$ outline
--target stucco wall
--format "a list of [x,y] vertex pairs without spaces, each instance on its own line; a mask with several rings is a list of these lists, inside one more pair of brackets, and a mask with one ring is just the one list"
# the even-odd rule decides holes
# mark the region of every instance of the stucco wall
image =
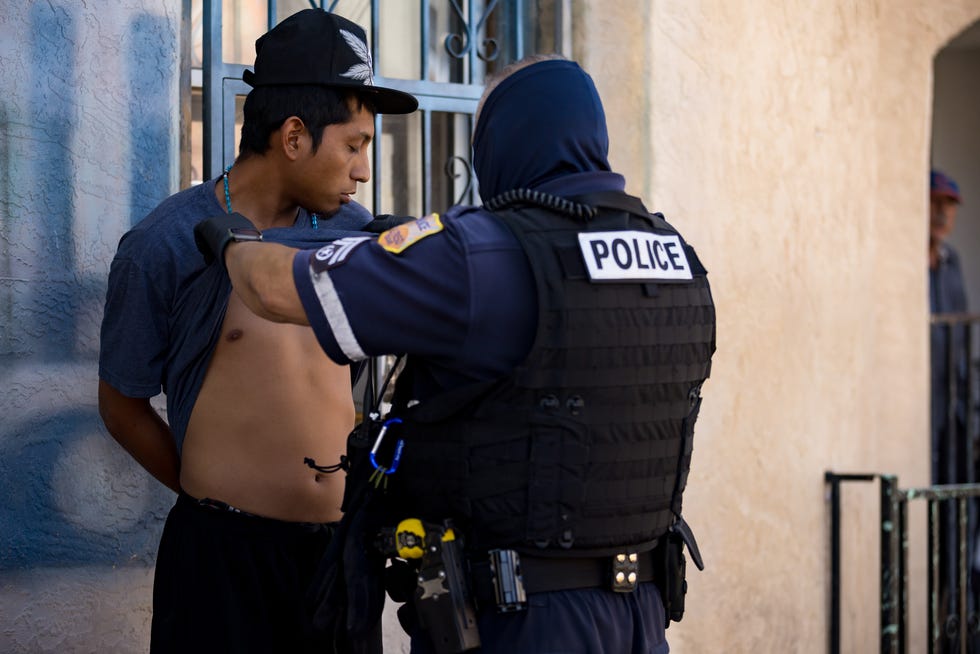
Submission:
[[[718,310],[718,350],[700,418],[684,512],[696,530],[709,569],[691,574],[687,617],[668,631],[674,652],[823,652],[827,646],[829,530],[823,471],[894,473],[904,488],[928,483],[927,303],[924,252],[933,56],[944,42],[980,15],[980,0],[896,2],[712,0],[632,1],[612,3],[576,2],[577,55],[596,78],[610,117],[613,165],[628,174],[630,186],[687,233],[709,269]],[[872,651],[877,645],[876,551],[877,486],[846,490],[845,651]],[[911,544],[913,651],[923,651],[924,540],[917,534]]]
[[96,406],[98,336],[108,265],[119,238],[129,225],[177,187],[177,54],[181,1],[106,0],[83,3],[49,2],[5,3],[0,18],[0,264],[0,652],[145,652],[153,558],[170,494],[140,471],[102,429]]

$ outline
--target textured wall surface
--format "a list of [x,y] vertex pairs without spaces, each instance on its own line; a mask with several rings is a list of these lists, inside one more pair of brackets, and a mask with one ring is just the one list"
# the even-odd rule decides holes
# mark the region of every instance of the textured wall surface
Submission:
[[[933,57],[946,41],[980,16],[979,0],[878,2],[778,0],[634,0],[616,3],[578,2],[577,54],[596,78],[610,117],[613,165],[629,175],[630,186],[682,229],[708,266],[718,309],[718,349],[712,379],[706,384],[684,512],[697,533],[709,569],[691,573],[687,617],[668,631],[674,652],[825,652],[829,601],[829,517],[823,471],[894,473],[904,488],[928,483],[928,359],[925,248]],[[844,651],[865,652],[877,649],[877,485],[846,489]],[[912,651],[924,651],[924,541],[919,534],[912,541]],[[914,511],[913,528],[923,519]]]
[[149,479],[104,432],[96,410],[98,336],[108,266],[120,235],[142,214],[177,187],[177,44],[181,1],[106,0],[86,3],[46,2],[5,3],[0,18],[0,286],[0,652],[145,652],[153,556],[171,494]]

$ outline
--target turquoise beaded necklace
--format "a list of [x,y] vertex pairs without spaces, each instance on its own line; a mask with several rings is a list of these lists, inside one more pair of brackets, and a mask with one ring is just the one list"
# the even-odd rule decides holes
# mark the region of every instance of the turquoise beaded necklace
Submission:
[[224,192],[226,203],[226,209],[229,214],[233,212],[232,207],[229,188],[229,173],[233,165],[229,165],[224,169],[223,178],[223,182]]
[[[229,174],[233,164],[228,166],[224,169],[223,178],[223,186],[226,204],[227,213],[233,213],[229,187]],[[318,218],[316,213],[310,213],[312,226],[314,230],[318,230]]]

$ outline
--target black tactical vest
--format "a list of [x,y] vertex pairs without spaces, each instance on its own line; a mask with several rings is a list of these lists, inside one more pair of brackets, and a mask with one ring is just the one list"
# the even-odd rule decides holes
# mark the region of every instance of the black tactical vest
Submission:
[[[539,311],[536,339],[527,359],[507,378],[465,389],[456,389],[399,413],[404,417],[404,456],[388,494],[398,505],[397,512],[433,521],[450,517],[466,536],[468,549],[511,548],[540,555],[596,554],[648,549],[681,512],[681,498],[689,468],[702,382],[708,377],[715,344],[715,313],[705,270],[694,252],[660,214],[649,214],[638,199],[619,193],[592,194],[580,204],[528,192],[552,208],[519,203],[494,212],[514,232],[526,252],[536,281]],[[654,265],[669,275],[683,266],[685,258],[691,280],[591,281],[587,261],[593,262],[592,276],[648,274]],[[404,396],[406,373],[396,394]]]

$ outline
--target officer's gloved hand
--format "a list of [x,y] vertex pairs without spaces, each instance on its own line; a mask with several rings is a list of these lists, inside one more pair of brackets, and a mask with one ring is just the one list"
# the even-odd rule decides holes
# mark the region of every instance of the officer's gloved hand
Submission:
[[413,216],[402,216],[387,214],[383,214],[377,216],[370,222],[361,229],[365,231],[379,234],[383,232],[405,223],[417,219]]
[[239,213],[232,213],[215,216],[201,221],[194,227],[195,244],[209,266],[215,260],[224,262],[224,250],[230,242],[238,240],[261,240],[261,233],[249,220]]

